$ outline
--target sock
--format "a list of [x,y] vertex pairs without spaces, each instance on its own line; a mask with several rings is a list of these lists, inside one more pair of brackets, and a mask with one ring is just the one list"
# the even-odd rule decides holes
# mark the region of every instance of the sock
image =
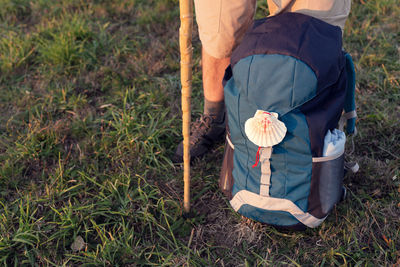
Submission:
[[224,121],[224,117],[225,107],[224,100],[216,102],[210,101],[205,98],[204,99],[204,114],[211,116],[215,122],[219,123]]

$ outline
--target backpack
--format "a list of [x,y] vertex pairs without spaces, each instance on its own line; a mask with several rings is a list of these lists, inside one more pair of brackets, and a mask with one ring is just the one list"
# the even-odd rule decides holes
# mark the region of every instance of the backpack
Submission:
[[313,228],[321,224],[335,205],[343,198],[344,154],[345,135],[342,131],[343,125],[347,120],[346,131],[349,135],[355,132],[355,74],[351,56],[342,50],[342,33],[339,27],[333,26],[318,19],[298,13],[284,13],[279,15],[255,21],[233,53],[223,81],[225,98],[227,124],[227,133],[224,156],[220,179],[220,188],[229,197],[231,207],[240,214],[251,219],[279,227],[298,229]]

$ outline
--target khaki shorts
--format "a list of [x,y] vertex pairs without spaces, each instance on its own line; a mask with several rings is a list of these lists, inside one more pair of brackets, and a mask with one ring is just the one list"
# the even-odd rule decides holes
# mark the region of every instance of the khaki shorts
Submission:
[[[199,30],[200,39],[204,48],[207,53],[216,58],[225,58],[230,56],[233,50],[242,39],[247,29],[252,23],[256,7],[256,0],[195,0],[196,18]],[[296,12],[315,17],[333,25],[338,26],[343,30],[344,25],[350,11],[351,0],[267,0],[270,15],[276,15],[283,12]]]

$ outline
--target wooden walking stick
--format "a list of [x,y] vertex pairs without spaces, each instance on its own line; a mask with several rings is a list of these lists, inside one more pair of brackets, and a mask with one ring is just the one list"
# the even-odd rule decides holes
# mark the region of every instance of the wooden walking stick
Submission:
[[181,25],[179,31],[179,38],[181,59],[180,64],[181,71],[182,99],[182,117],[183,127],[182,131],[183,135],[184,165],[184,211],[189,214],[190,208],[190,136],[191,107],[190,104],[192,81],[192,43],[191,45],[192,38],[193,16],[193,4],[192,0],[180,0],[180,17]]

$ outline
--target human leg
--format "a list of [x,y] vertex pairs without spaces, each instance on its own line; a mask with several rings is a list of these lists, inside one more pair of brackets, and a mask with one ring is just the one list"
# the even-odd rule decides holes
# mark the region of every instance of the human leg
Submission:
[[269,9],[270,11],[270,15],[276,15],[283,12],[292,12],[301,13],[306,15],[311,16],[326,22],[335,26],[339,26],[343,30],[345,23],[350,11],[351,4],[351,0],[267,0]]
[[202,70],[204,101],[204,113],[214,117],[219,121],[220,121],[224,111],[224,95],[222,83],[222,79],[224,75],[226,69],[230,62],[230,57],[222,58],[216,58],[207,53],[203,48],[202,50]]
[[[231,52],[241,40],[245,32],[252,22],[255,10],[256,0],[195,0],[196,19],[199,27],[199,33],[202,44],[202,61],[204,104],[204,113],[198,121],[194,122],[191,128],[191,158],[202,156],[211,148],[213,144],[224,137],[225,122],[224,117],[224,96],[222,82],[226,67],[229,65]],[[183,153],[183,147],[181,143],[177,148],[173,160],[176,162],[181,162]]]
[[204,106],[204,114],[220,117],[224,109],[224,98],[222,82],[226,67],[229,65],[231,52],[241,40],[245,32],[252,22],[255,9],[255,0],[195,0],[196,18],[199,28],[199,33],[202,44],[202,59]]

